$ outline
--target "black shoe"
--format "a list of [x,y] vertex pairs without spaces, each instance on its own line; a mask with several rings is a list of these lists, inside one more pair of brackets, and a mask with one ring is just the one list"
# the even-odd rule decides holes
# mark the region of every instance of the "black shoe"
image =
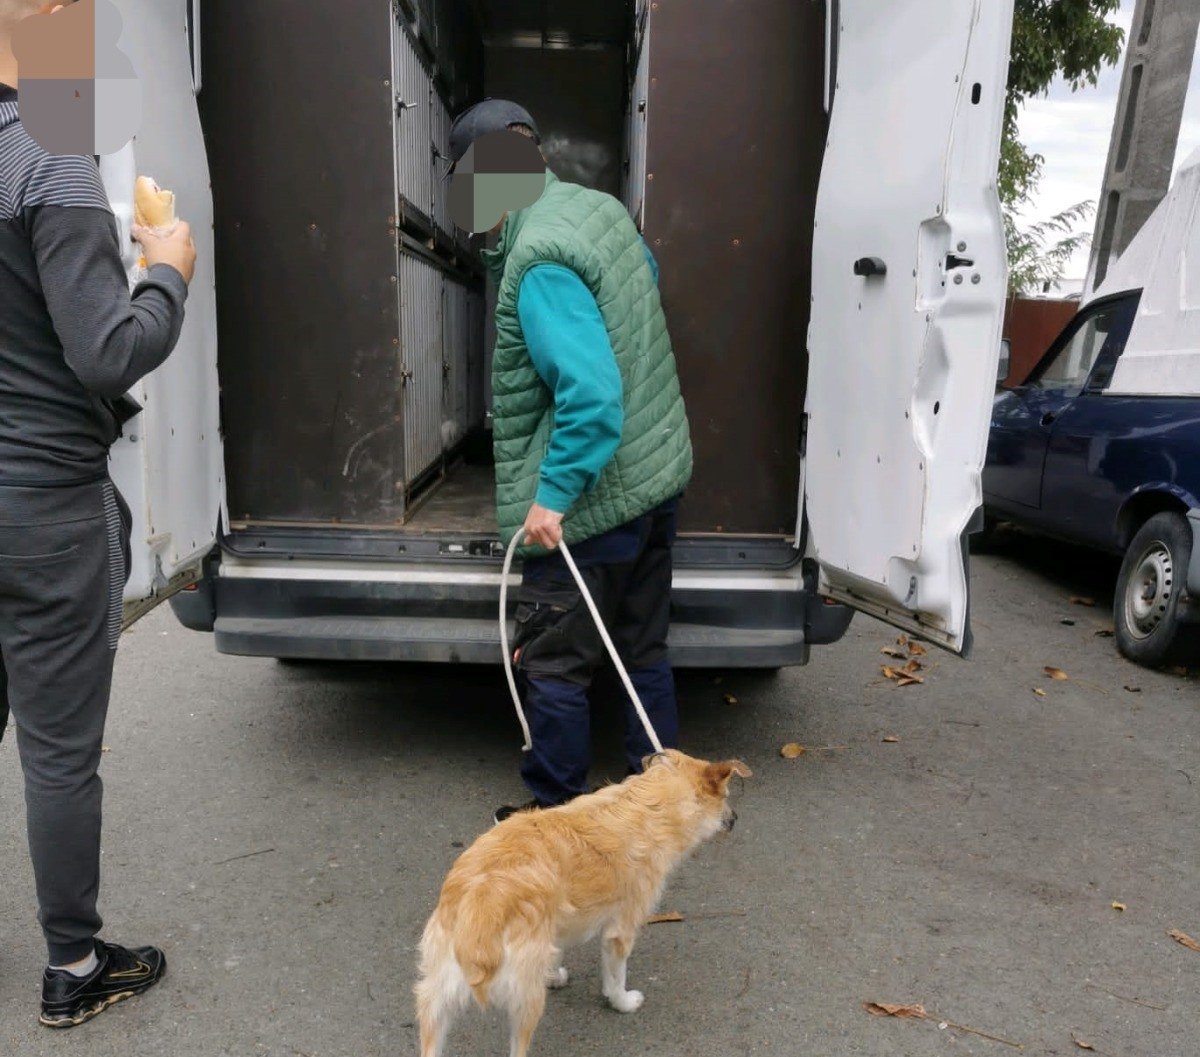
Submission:
[[535,799],[518,806],[505,805],[496,809],[493,815],[494,824],[498,825],[514,815],[520,813],[538,810],[543,806]]
[[96,954],[100,964],[88,977],[80,978],[65,970],[47,968],[44,973],[40,1023],[51,1028],[67,1028],[80,1025],[116,1003],[144,992],[160,980],[167,969],[163,952],[153,947],[129,949],[96,940]]

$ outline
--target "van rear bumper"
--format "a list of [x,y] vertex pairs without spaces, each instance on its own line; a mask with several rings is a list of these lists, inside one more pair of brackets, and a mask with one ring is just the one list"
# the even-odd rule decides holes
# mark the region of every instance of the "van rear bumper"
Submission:
[[[478,571],[448,570],[444,567],[374,569],[328,565],[299,568],[290,563],[226,560],[212,566],[196,590],[175,595],[171,604],[179,620],[190,629],[214,632],[217,651],[237,655],[320,660],[496,663],[500,649],[496,611],[500,574],[486,566]],[[783,667],[807,663],[809,646],[837,641],[847,629],[853,611],[826,603],[806,589],[798,566],[793,571],[676,572],[670,645],[673,664],[679,667]]]

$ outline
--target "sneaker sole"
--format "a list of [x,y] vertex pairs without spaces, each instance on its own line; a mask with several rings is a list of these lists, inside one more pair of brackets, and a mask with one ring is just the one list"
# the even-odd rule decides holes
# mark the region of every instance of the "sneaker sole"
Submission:
[[125,1000],[136,996],[140,991],[130,990],[110,996],[100,1001],[95,1005],[75,1015],[55,1018],[49,1018],[43,1014],[39,1016],[39,1022],[44,1026],[54,1029],[65,1029],[81,1025],[98,1015],[111,1006]]

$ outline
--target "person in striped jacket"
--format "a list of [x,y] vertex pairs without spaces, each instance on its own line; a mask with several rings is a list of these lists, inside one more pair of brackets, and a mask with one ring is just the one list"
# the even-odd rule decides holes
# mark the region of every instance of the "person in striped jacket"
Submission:
[[150,272],[130,295],[115,221],[93,157],[49,154],[22,126],[13,30],[24,17],[58,10],[42,0],[0,0],[0,738],[11,709],[25,781],[28,837],[49,963],[43,974],[41,1022],[49,1027],[71,1027],[158,982],[166,960],[155,947],[129,949],[97,939],[102,922],[97,912],[102,793],[98,770],[128,569],[129,511],[108,478],[108,450],[134,406],[126,391],[167,359],[179,336],[196,253],[184,223],[168,239],[137,231]]

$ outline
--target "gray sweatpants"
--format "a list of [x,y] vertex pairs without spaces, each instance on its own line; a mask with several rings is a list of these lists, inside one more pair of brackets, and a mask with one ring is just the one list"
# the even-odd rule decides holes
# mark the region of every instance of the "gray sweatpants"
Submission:
[[39,915],[53,965],[86,958],[102,922],[96,908],[99,880],[102,784],[98,772],[128,565],[129,512],[111,483],[106,481],[69,487],[0,487],[0,737],[5,713],[11,709],[25,781],[28,838],[39,900]]

